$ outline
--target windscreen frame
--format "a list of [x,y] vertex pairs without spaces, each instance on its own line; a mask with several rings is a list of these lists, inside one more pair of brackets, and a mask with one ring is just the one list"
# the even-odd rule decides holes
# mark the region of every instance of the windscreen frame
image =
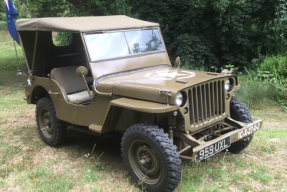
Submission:
[[[120,58],[125,58],[138,56],[145,55],[153,54],[155,53],[166,52],[166,47],[162,36],[161,31],[159,27],[154,27],[150,28],[137,28],[125,30],[121,30],[105,31],[98,31],[82,33],[83,39],[88,57],[90,63],[94,63],[103,61],[119,59]],[[114,57],[110,57],[93,61],[91,58],[90,53],[90,49],[87,43],[86,35],[95,34],[114,33],[116,32],[123,32],[128,46],[129,52],[131,54],[122,56]],[[156,29],[158,31],[159,37],[162,44],[163,49],[161,50],[152,51],[141,53],[139,53],[133,54],[125,32],[131,31],[146,30],[154,30]]]

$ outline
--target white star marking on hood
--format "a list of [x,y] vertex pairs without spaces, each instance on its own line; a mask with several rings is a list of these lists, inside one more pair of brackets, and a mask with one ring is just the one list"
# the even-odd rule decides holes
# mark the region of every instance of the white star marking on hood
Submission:
[[178,80],[183,79],[194,77],[196,74],[192,72],[186,71],[178,71],[174,70],[172,71],[157,71],[154,73],[148,73],[144,76],[147,77],[151,78],[149,79],[160,80],[171,80],[177,77],[179,77]]

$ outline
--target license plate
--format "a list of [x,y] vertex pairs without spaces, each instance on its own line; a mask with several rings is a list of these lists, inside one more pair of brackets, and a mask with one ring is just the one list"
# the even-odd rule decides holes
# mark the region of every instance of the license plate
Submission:
[[231,145],[231,141],[230,136],[228,136],[224,138],[202,149],[196,152],[195,159],[196,162],[203,160],[227,148]]
[[261,123],[261,122],[257,123],[253,123],[249,125],[245,128],[243,129],[239,132],[238,133],[238,139],[242,139],[247,136],[252,134],[258,130],[260,129]]

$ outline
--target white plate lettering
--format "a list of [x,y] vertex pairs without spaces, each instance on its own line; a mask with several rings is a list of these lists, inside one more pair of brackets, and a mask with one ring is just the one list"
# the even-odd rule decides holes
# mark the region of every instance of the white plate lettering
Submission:
[[247,127],[242,130],[238,133],[238,139],[241,139],[249,135],[254,133],[255,132],[260,129],[260,123],[261,122],[257,123],[253,125],[252,125],[249,127]]
[[206,147],[202,149],[197,152],[196,151],[195,159],[196,163],[198,161],[200,161],[214,155],[215,154],[229,147],[230,145],[230,140],[231,142],[230,136],[228,136],[224,138],[214,143],[213,143]]

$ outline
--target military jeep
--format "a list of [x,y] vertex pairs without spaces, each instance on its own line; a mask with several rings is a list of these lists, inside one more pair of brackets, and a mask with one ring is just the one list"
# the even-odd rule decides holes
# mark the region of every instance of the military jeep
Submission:
[[[41,138],[48,145],[53,147],[58,146],[64,142],[67,128],[97,135],[107,134],[114,132],[122,134],[121,151],[124,162],[132,177],[148,191],[173,191],[178,185],[181,179],[181,166],[182,160],[197,161],[204,161],[218,152],[226,150],[232,153],[237,153],[247,147],[253,138],[253,133],[262,127],[262,120],[253,122],[250,113],[243,103],[234,97],[234,92],[240,88],[237,70],[224,70],[220,73],[197,71],[180,69],[180,58],[176,60],[175,69],[171,63],[160,31],[159,24],[135,19],[125,16],[104,16],[96,17],[52,18],[22,19],[17,20],[16,25],[28,68],[24,99],[30,104],[36,104],[36,120]],[[52,39],[52,31],[72,33],[72,41],[70,45],[64,46],[54,46]]]

